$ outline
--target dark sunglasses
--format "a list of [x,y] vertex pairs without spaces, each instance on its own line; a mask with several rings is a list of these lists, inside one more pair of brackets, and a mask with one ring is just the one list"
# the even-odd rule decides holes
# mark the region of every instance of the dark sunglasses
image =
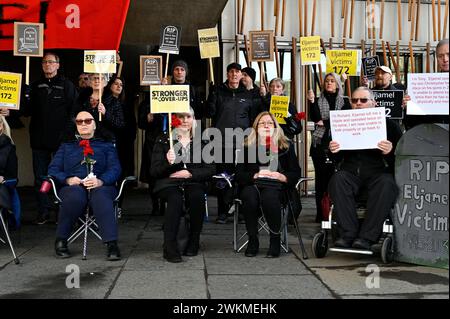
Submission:
[[75,120],[76,124],[78,125],[82,125],[84,122],[86,125],[90,125],[93,121],[95,119],[91,118],[87,118],[89,119],[79,119]]
[[367,98],[352,98],[351,101],[353,104],[357,104],[358,102],[359,101],[364,104],[368,102],[371,99]]

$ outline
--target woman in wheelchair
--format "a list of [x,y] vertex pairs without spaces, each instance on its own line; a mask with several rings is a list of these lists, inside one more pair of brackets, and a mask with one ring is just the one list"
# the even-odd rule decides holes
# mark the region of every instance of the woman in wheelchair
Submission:
[[[178,122],[173,130],[173,148],[170,147],[169,138],[166,134],[161,136],[156,141],[153,151],[151,165],[151,176],[156,179],[153,191],[161,198],[167,202],[164,220],[164,235],[163,256],[167,261],[175,263],[182,261],[181,253],[187,256],[197,256],[199,248],[199,239],[206,210],[205,203],[206,183],[215,172],[215,166],[211,164],[205,164],[199,156],[197,161],[193,154],[201,154],[203,145],[196,146],[193,142],[193,135],[195,131],[195,121],[194,112],[191,108],[189,113],[179,113],[174,115],[174,121]],[[188,208],[190,220],[190,231],[188,243],[186,249],[180,253],[177,243],[177,235],[181,218],[185,212],[184,207]]]
[[0,115],[0,213],[2,213],[3,209],[11,210],[12,208],[11,198],[10,191],[6,185],[5,182],[9,180],[16,180],[18,173],[18,164],[15,145],[14,145],[10,136],[10,128],[3,115]]
[[75,121],[78,133],[77,139],[71,142],[63,143],[58,150],[49,166],[48,172],[50,176],[54,177],[60,187],[59,192],[62,202],[60,206],[55,246],[56,257],[65,258],[70,257],[67,240],[78,217],[84,213],[88,204],[97,220],[102,239],[107,245],[107,260],[120,260],[120,252],[117,245],[118,233],[118,228],[113,206],[113,201],[117,194],[115,184],[119,178],[121,171],[116,150],[113,144],[97,137],[95,133],[96,127],[95,120],[89,112],[81,111],[76,116]]
[[[339,169],[332,177],[329,184],[329,192],[335,208],[335,214],[340,231],[340,237],[335,243],[336,247],[370,250],[372,245],[378,241],[382,232],[383,223],[388,216],[398,194],[398,188],[394,179],[395,148],[402,134],[398,124],[386,117],[387,139],[379,142],[376,149],[350,150],[341,150],[339,142],[334,140],[330,141],[329,148]],[[372,90],[365,87],[360,87],[353,92],[351,101],[352,109],[375,108],[376,104]],[[368,194],[367,205],[367,213],[360,228],[356,212],[356,198],[362,189],[367,189]]]
[[293,188],[302,174],[296,157],[294,145],[284,135],[283,131],[273,115],[268,112],[263,112],[258,115],[253,124],[253,132],[245,139],[243,152],[241,150],[236,170],[236,181],[239,188],[242,205],[242,211],[244,215],[249,241],[244,256],[251,257],[256,256],[259,250],[258,229],[258,218],[261,209],[270,230],[270,245],[266,257],[278,257],[280,253],[281,211],[281,206],[284,199],[283,196],[287,188]]

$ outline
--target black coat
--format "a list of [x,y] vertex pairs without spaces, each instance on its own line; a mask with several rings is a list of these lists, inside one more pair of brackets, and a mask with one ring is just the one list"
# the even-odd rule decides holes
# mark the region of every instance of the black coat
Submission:
[[[289,144],[289,148],[284,150],[278,149],[278,167],[277,171],[287,177],[287,184],[289,188],[295,187],[296,184],[301,176],[301,171],[295,151],[294,143],[290,142]],[[255,184],[254,175],[259,172],[261,168],[268,165],[268,162],[264,163],[257,159],[256,163],[250,163],[248,154],[250,150],[246,147],[239,152],[239,156],[244,159],[239,159],[236,169],[236,174],[235,179],[239,186],[246,186]]]
[[[181,161],[177,160],[174,164],[170,164],[166,159],[166,155],[170,148],[168,135],[161,135],[155,143],[152,155],[151,168],[151,175],[155,180],[154,192],[157,192],[169,186],[175,186],[184,183],[206,183],[215,173],[215,168],[214,164],[207,164],[202,161],[198,163],[194,163],[194,152],[189,152],[185,155],[191,160],[184,162],[181,158]],[[168,177],[173,173],[184,169],[188,170],[193,176],[189,179],[180,180]],[[191,140],[190,149],[192,150],[195,148]],[[174,148],[177,149],[177,142],[174,140]],[[177,155],[178,160],[182,155],[181,151]],[[206,145],[202,142],[201,149]]]
[[14,144],[12,144],[11,140],[6,134],[1,134],[0,137],[0,176],[3,176],[5,180],[12,179],[17,179],[18,173],[18,162],[16,152],[16,148]]
[[254,97],[252,92],[247,90],[242,84],[236,89],[229,88],[227,81],[212,90],[208,98],[207,105],[207,117],[212,118],[212,125],[220,130],[224,135],[225,131],[225,128],[239,128],[246,129],[252,126],[254,120],[261,110],[261,106]]
[[27,116],[31,116],[30,127],[29,126],[31,148],[35,149],[55,151],[57,150],[65,135],[67,128],[71,126],[71,122],[77,98],[77,92],[75,87],[71,81],[57,74],[54,78],[49,79],[43,78],[32,84],[29,99],[25,101],[23,115]]

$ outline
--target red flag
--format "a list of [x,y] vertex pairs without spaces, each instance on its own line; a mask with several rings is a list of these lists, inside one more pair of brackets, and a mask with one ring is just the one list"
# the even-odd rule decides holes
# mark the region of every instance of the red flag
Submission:
[[44,23],[45,27],[44,38],[44,49],[64,48],[100,50],[117,50],[119,46],[130,0],[50,0],[46,1],[36,0],[0,0],[0,50],[13,50],[14,22],[35,22]]

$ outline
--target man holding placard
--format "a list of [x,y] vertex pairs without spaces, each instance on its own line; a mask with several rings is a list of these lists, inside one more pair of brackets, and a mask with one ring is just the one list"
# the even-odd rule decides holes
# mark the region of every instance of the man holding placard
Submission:
[[[402,134],[398,124],[389,119],[385,119],[381,114],[382,119],[386,121],[386,139],[381,140],[369,148],[361,149],[358,144],[346,148],[340,147],[347,141],[342,141],[333,134],[332,140],[328,146],[337,164],[338,170],[331,179],[329,185],[329,192],[335,207],[335,213],[341,231],[340,237],[334,244],[338,247],[369,250],[374,243],[378,241],[384,221],[388,215],[397,197],[398,191],[393,175],[395,158],[394,154],[396,145]],[[353,92],[351,102],[353,110],[375,108],[376,104],[373,93],[367,87],[360,87]],[[366,189],[368,194],[367,205],[368,210],[363,223],[360,228],[356,212],[356,198],[355,194],[359,194],[362,189]],[[373,125],[374,119],[365,116],[360,118],[360,123],[368,128]],[[339,122],[331,117],[332,132],[338,126]],[[352,111],[333,111],[341,116],[345,112]],[[357,117],[357,111],[350,115],[350,119]],[[350,129],[346,123],[342,123],[343,128]]]
[[30,141],[32,150],[33,168],[35,179],[35,187],[38,204],[38,216],[36,220],[37,225],[46,223],[49,217],[49,210],[50,204],[47,195],[39,192],[40,187],[43,181],[41,178],[47,176],[47,168],[54,154],[58,148],[66,131],[67,127],[71,127],[71,117],[73,113],[77,96],[77,91],[73,83],[58,73],[60,66],[60,59],[56,53],[47,52],[42,59],[42,63],[43,77],[34,83],[26,90],[23,114],[31,117],[29,130],[30,134]]

